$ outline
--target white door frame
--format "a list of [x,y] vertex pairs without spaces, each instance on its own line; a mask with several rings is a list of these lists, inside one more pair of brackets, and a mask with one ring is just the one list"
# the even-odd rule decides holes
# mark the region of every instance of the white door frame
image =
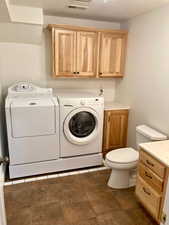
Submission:
[[[6,218],[5,208],[4,199],[4,189],[5,173],[5,167],[4,165],[0,165],[0,225],[7,225]],[[2,117],[3,119],[2,112],[2,94],[1,83],[0,85],[0,155],[2,158],[3,152],[3,139],[4,137],[3,138]]]
[[0,225],[7,225],[6,220],[5,206],[4,201],[4,171],[5,171],[2,165],[0,167]]

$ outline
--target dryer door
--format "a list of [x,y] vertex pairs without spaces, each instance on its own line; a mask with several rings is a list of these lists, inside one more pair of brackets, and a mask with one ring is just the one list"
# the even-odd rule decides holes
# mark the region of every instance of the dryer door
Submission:
[[50,135],[55,133],[55,107],[53,102],[52,99],[48,98],[36,99],[30,99],[25,98],[21,99],[17,99],[11,103],[11,112],[12,132],[12,136],[16,138],[27,137],[35,136]]
[[64,124],[64,133],[67,139],[72,143],[78,145],[84,145],[90,143],[96,136],[98,132],[98,116],[96,112],[90,108],[89,108],[83,107],[85,108],[79,108],[70,112],[66,118]]

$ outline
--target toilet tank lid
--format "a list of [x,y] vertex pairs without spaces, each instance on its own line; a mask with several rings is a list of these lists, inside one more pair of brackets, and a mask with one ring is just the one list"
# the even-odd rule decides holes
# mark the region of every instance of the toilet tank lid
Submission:
[[141,134],[144,135],[144,136],[149,138],[150,140],[155,141],[166,140],[167,138],[167,136],[155,130],[148,126],[144,125],[140,125],[136,127],[136,131]]

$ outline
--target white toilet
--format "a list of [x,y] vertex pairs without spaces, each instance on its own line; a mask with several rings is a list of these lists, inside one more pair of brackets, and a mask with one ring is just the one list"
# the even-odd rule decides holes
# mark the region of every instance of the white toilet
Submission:
[[110,151],[110,152],[106,154],[105,165],[113,169],[112,170],[108,183],[108,186],[112,188],[120,189],[124,188],[128,188],[135,185],[136,169],[137,163],[139,158],[139,154],[138,150],[139,148],[139,144],[146,142],[157,141],[166,140],[167,136],[145,125],[141,125],[136,127],[136,134],[137,150],[136,150],[132,148],[122,148]]

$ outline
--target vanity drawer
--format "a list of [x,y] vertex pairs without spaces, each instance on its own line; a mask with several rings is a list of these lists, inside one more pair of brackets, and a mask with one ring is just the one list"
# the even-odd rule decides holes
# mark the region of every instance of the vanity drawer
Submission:
[[141,176],[145,182],[146,182],[154,188],[152,189],[154,189],[159,192],[162,192],[163,188],[163,179],[161,178],[153,172],[152,171],[152,170],[147,167],[142,163],[139,163],[138,172],[139,176]]
[[137,179],[136,191],[136,195],[145,208],[149,211],[156,220],[158,220],[160,207],[161,198],[161,194],[160,196],[155,190],[153,190],[139,175]]
[[158,175],[162,178],[164,177],[165,173],[165,166],[155,159],[150,155],[142,150],[140,152],[140,161],[144,163],[145,165],[151,169]]

